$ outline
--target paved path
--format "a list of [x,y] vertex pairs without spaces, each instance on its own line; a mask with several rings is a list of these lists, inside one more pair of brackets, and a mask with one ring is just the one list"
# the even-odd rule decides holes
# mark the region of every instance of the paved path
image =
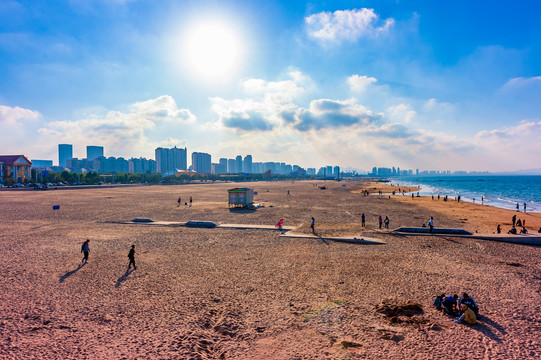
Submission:
[[[391,235],[412,236],[435,236],[458,237],[462,237],[474,239],[496,241],[530,245],[541,245],[541,234],[537,233],[511,235],[513,234],[474,234],[470,235],[458,234],[439,234],[435,233],[431,234],[426,232],[419,233],[409,232],[411,233],[397,232],[394,230],[378,231],[374,231]],[[281,228],[287,232],[281,235],[282,237],[301,238],[312,238],[324,240],[337,241],[353,243],[378,244],[386,244],[381,239],[370,238],[360,235],[356,236],[338,237],[322,237],[310,234],[300,234],[290,232],[296,228],[292,226],[284,226]],[[254,229],[278,231],[280,230],[274,225],[248,224],[217,224],[216,228],[243,229]],[[186,226],[187,222],[156,221],[144,222],[127,221],[119,223],[152,226],[168,226],[177,227]]]

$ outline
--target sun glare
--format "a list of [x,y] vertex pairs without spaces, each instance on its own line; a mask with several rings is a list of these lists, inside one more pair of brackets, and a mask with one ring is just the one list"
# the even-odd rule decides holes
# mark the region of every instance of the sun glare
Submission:
[[201,76],[208,78],[222,78],[227,77],[237,64],[239,55],[239,42],[235,33],[226,25],[217,22],[197,24],[188,34],[186,53],[190,66],[194,70]]

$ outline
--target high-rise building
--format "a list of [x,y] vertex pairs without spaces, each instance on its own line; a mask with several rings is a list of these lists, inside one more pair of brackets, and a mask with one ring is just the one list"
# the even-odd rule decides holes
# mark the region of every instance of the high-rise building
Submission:
[[227,159],[225,158],[220,158],[218,164],[216,164],[215,169],[215,174],[223,174],[227,173]]
[[59,162],[59,166],[62,167],[66,167],[66,160],[69,159],[73,158],[73,148],[72,144],[59,144],[58,146]]
[[243,162],[243,172],[248,173],[252,173],[252,156],[250,155],[246,155]]
[[335,166],[334,168],[333,175],[337,178],[341,177],[340,176],[340,168],[339,166]]
[[325,176],[327,177],[331,177],[332,175],[332,166],[326,166],[326,171]]
[[168,171],[168,149],[159,147],[159,148],[155,149],[155,151],[156,171],[159,172],[164,173]]
[[177,148],[176,145],[173,149],[169,149],[169,156],[168,161],[169,167],[168,171],[177,169],[182,170],[187,170],[187,149]]
[[148,172],[151,173],[156,171],[156,165],[155,161],[151,159],[147,160],[146,158],[133,158],[128,161],[128,171],[131,173],[144,173]]
[[198,173],[209,174],[211,173],[211,155],[206,153],[194,152],[192,154],[192,169],[196,172]]
[[104,156],[104,150],[103,146],[87,146],[87,160],[92,161],[97,158],[101,156]]
[[234,159],[228,159],[227,162],[227,172],[230,173],[236,173],[238,172],[236,166],[236,160]]
[[187,170],[187,149],[177,148],[176,146],[171,149],[158,147],[160,148],[155,149],[156,171],[163,173],[177,169],[182,170]]
[[242,156],[238,155],[235,159],[236,164],[235,166],[236,168],[236,172],[239,173],[243,171]]

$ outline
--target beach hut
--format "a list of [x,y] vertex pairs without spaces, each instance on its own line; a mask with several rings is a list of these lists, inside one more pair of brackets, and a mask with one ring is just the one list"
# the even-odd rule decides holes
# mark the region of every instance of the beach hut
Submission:
[[228,190],[229,206],[240,206],[245,207],[250,206],[253,202],[253,189],[245,188],[236,188]]

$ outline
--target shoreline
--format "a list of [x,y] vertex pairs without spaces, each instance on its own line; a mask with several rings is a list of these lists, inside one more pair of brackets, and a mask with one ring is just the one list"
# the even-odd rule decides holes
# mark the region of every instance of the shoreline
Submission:
[[[474,196],[475,190],[460,190],[455,188],[443,189],[435,187],[431,185],[420,182],[410,181],[404,178],[406,186],[417,186],[421,196],[443,196],[447,195],[451,199],[456,200],[457,195],[461,195],[461,201],[476,204],[514,211],[516,211],[516,204],[519,203],[519,212],[523,212],[523,204],[527,203],[527,212],[537,213],[541,213],[541,204],[532,200],[527,200],[523,199],[519,200],[513,200],[509,198],[501,197],[501,193],[498,196],[490,195],[487,200],[487,195],[482,194]],[[401,179],[390,180],[391,184],[397,182],[402,183]],[[484,196],[485,200],[481,201],[481,196]],[[434,177],[436,180],[438,177]]]

